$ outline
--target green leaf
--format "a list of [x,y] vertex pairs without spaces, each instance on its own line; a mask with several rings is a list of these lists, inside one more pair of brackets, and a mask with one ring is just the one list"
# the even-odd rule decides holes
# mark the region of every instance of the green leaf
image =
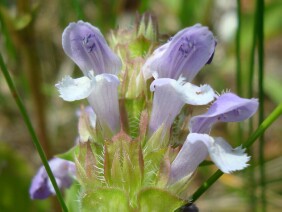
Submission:
[[82,196],[81,202],[82,204],[82,212],[95,211],[103,212],[116,211],[128,212],[130,211],[128,198],[124,191],[120,190],[116,188],[102,188],[94,191],[90,193],[86,193],[86,194]]
[[71,149],[64,153],[58,154],[54,157],[56,157],[67,160],[75,162],[74,161],[76,160],[74,159],[76,154],[77,156],[79,152],[79,145],[77,145],[71,148]]
[[70,188],[65,190],[65,202],[69,210],[69,212],[75,212],[79,211],[80,204],[79,203],[77,199],[77,197],[80,191],[81,186],[80,185],[78,182],[74,182]]
[[138,194],[139,212],[149,212],[147,211],[154,212],[164,212],[162,211],[168,212],[172,212],[184,204],[183,200],[180,199],[167,191],[155,188],[147,188],[143,190]]

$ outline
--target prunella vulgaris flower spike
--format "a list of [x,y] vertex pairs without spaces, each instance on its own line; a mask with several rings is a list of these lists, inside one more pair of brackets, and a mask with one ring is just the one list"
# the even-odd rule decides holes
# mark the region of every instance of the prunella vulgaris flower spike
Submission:
[[195,116],[191,118],[189,126],[190,132],[197,133],[209,133],[212,127],[212,125],[218,122],[239,122],[249,118],[256,112],[258,107],[258,103],[257,99],[249,99],[241,98],[236,95],[232,93],[225,93],[220,95],[216,100],[211,106],[207,112],[201,115]]
[[99,29],[86,22],[80,21],[76,23],[70,23],[68,27],[64,31],[62,36],[62,40],[63,48],[65,52],[80,68],[87,77],[88,71],[93,70],[95,75],[102,74],[102,73],[117,74],[121,69],[122,64],[120,59],[109,47],[105,39],[101,33]]
[[179,79],[180,76],[186,79],[186,81],[191,82],[195,76],[205,64],[209,64],[213,57],[216,45],[216,41],[211,31],[209,31],[207,27],[204,27],[199,24],[184,29],[179,32],[170,40],[165,44],[156,49],[152,55],[147,61],[144,65],[142,69],[145,80],[153,76],[155,78],[166,78]]
[[[74,163],[70,161],[65,160],[58,158],[54,158],[49,161],[49,164],[52,171],[59,188],[62,189],[69,188],[71,185],[75,176],[76,172],[76,168]],[[29,191],[31,199],[44,199],[50,196],[50,195],[54,195],[56,194],[54,189],[49,178],[45,169],[42,165],[38,171],[36,175],[34,177]]]

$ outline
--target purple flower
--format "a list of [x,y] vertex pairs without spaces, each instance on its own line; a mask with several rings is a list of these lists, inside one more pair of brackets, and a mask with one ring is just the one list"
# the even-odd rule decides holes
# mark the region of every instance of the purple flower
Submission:
[[[69,188],[71,185],[75,176],[76,172],[75,164],[73,162],[65,160],[58,158],[54,158],[49,161],[49,164],[52,171],[59,188],[62,189]],[[44,199],[51,195],[55,195],[55,191],[53,187],[45,169],[42,165],[38,171],[36,175],[34,177],[29,191],[31,199]]]
[[240,146],[234,149],[222,138],[214,138],[208,135],[213,125],[217,122],[237,122],[242,121],[252,116],[256,111],[258,107],[258,101],[255,99],[247,99],[241,98],[232,93],[225,93],[217,98],[206,113],[192,118],[189,126],[190,132],[181,150],[173,162],[171,166],[170,183],[172,184],[180,180],[185,177],[190,177],[201,162],[209,155],[211,159],[220,170],[225,173],[230,173],[234,171],[243,169],[248,166],[247,162],[249,161],[250,157],[245,154],[245,150]]
[[65,30],[62,37],[65,53],[79,66],[83,72],[85,76],[80,78],[74,79],[69,76],[64,77],[56,86],[59,89],[60,97],[67,101],[73,101],[87,98],[97,117],[97,121],[105,132],[115,133],[119,131],[120,127],[120,119],[118,99],[118,89],[119,81],[116,75],[121,68],[121,60],[112,51],[107,44],[99,29],[85,22],[80,21],[77,23],[71,23]]
[[209,31],[207,27],[203,27],[199,24],[184,29],[179,32],[169,41],[155,50],[151,57],[147,60],[142,69],[145,80],[153,76],[155,78],[166,78],[179,79],[180,76],[186,79],[186,81],[192,81],[195,76],[204,65],[210,63],[213,57],[216,45],[216,41],[211,31]]
[[173,162],[171,166],[170,178],[169,179],[169,184],[172,184],[184,178],[185,177],[189,178],[193,173],[201,162],[209,155],[211,159],[220,170],[225,173],[230,173],[237,170],[241,170],[248,166],[247,162],[249,161],[250,157],[246,154],[244,149],[240,146],[234,149],[222,138],[214,138],[206,134],[190,133],[187,138],[182,148]]
[[157,79],[152,82],[150,89],[154,93],[153,106],[149,126],[149,134],[151,134],[164,124],[165,130],[169,130],[175,118],[180,112],[182,108],[185,104],[198,105],[202,105],[206,104],[210,102],[214,99],[214,92],[210,86],[206,85],[199,87],[187,82],[186,83],[181,80],[175,81],[177,80],[166,78],[160,78],[162,79]]
[[62,40],[63,48],[65,52],[80,68],[87,77],[88,71],[92,70],[95,75],[105,73],[113,74],[117,74],[120,70],[122,65],[121,61],[117,55],[110,49],[106,41],[101,33],[99,29],[86,22],[80,21],[76,23],[70,23],[68,27],[64,31],[62,36]]
[[241,98],[236,95],[232,93],[225,93],[218,97],[214,103],[211,106],[207,112],[201,115],[195,116],[191,118],[189,126],[190,132],[195,133],[209,133],[212,127],[212,125],[218,122],[239,122],[244,120],[252,116],[256,111],[258,107],[258,103],[257,99],[249,99]]

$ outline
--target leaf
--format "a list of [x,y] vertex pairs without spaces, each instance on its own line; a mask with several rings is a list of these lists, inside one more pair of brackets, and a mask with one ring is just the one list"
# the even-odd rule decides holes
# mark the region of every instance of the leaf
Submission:
[[75,154],[76,156],[79,152],[79,145],[77,145],[73,147],[69,150],[67,152],[55,155],[55,157],[56,157],[67,160],[75,162],[73,161],[75,161],[74,157],[75,159]]
[[75,212],[79,211],[79,207],[80,205],[77,199],[78,195],[80,191],[81,185],[77,182],[75,180],[70,188],[65,190],[65,202],[69,211],[70,212]]
[[139,192],[138,197],[139,208],[138,212],[149,212],[147,211],[154,212],[164,212],[162,211],[168,212],[172,212],[174,211],[182,205],[184,204],[184,201],[180,199],[176,196],[167,191],[155,188],[147,188]]
[[128,212],[130,211],[129,202],[125,192],[116,188],[102,188],[94,191],[90,193],[86,193],[82,198],[81,200],[82,208],[81,212],[96,211],[102,212],[117,211]]

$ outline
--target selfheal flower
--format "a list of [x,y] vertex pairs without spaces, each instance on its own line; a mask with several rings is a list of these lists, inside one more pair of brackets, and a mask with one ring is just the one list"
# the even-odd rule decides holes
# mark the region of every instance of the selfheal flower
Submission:
[[117,55],[110,49],[106,41],[101,33],[99,29],[86,22],[80,21],[76,23],[70,23],[68,27],[64,31],[62,37],[62,42],[63,48],[65,52],[80,68],[87,77],[88,71],[93,70],[95,75],[105,73],[116,74],[120,71],[122,66],[121,61]]
[[56,85],[60,93],[60,97],[67,101],[72,101],[87,98],[90,104],[93,108],[100,125],[104,130],[108,131],[108,129],[115,133],[119,131],[120,127],[120,118],[118,100],[118,92],[117,88],[119,83],[117,76],[110,74],[101,74],[96,76],[90,75],[90,77],[82,77],[77,79],[73,79],[69,76],[65,77],[62,81],[57,84]]
[[64,31],[62,37],[63,47],[66,53],[82,70],[85,76],[77,79],[73,79],[69,76],[67,76],[55,86],[59,89],[60,97],[67,101],[73,101],[88,98],[90,104],[93,108],[97,117],[98,122],[102,128],[104,132],[108,132],[115,133],[119,131],[120,127],[120,120],[118,98],[118,93],[117,89],[119,81],[116,75],[121,69],[121,61],[118,57],[109,47],[99,29],[89,24],[82,21],[70,24]]
[[187,176],[191,176],[201,162],[209,155],[211,159],[220,170],[225,173],[230,173],[237,170],[241,170],[248,166],[247,162],[249,161],[250,157],[246,154],[244,149],[240,146],[234,149],[222,138],[214,138],[206,134],[190,133],[187,138],[182,148],[173,162],[171,166],[171,171],[170,175],[169,184],[172,184],[178,181]]
[[155,78],[167,78],[178,79],[180,76],[186,78],[187,81],[192,81],[195,76],[204,65],[211,62],[215,49],[216,41],[212,33],[208,29],[207,27],[203,27],[199,24],[184,29],[179,32],[167,43],[161,46],[154,51],[152,56],[147,60],[142,69],[145,79],[149,79],[152,75]]
[[236,95],[232,93],[224,93],[216,99],[216,100],[211,106],[207,112],[201,115],[195,116],[191,118],[189,126],[190,132],[197,133],[209,133],[213,125],[218,122],[239,122],[244,120],[252,116],[256,111],[258,107],[258,103],[257,99],[249,99],[241,98]]
[[[62,189],[69,188],[71,185],[75,176],[76,172],[75,164],[73,162],[65,160],[58,158],[54,158],[49,161],[49,165],[52,171],[59,188]],[[51,182],[44,167],[42,165],[34,177],[29,191],[31,199],[44,199],[51,195],[55,195],[55,191]]]
[[162,79],[157,79],[152,82],[150,89],[154,93],[153,106],[149,126],[149,134],[151,134],[157,130],[163,123],[165,127],[165,130],[169,130],[175,118],[180,112],[182,108],[185,104],[198,105],[202,105],[206,104],[210,102],[214,99],[214,92],[212,88],[208,85],[204,85],[199,87],[187,82],[183,82],[182,79],[177,81],[173,79],[165,78],[160,78]]

